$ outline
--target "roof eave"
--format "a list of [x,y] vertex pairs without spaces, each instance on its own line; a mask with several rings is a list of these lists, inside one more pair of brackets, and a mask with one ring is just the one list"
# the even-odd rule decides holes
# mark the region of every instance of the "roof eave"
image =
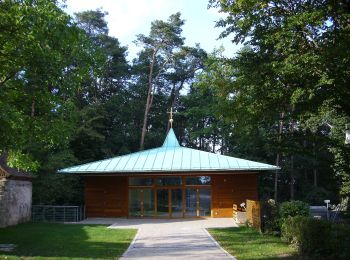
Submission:
[[134,170],[126,171],[128,170],[120,171],[66,171],[61,171],[63,170],[58,171],[58,173],[67,174],[73,174],[82,175],[89,174],[87,175],[94,174],[102,175],[105,174],[112,175],[133,174],[159,174],[161,173],[166,174],[187,173],[191,174],[192,173],[234,173],[244,172],[246,173],[249,172],[258,172],[273,171],[280,170],[280,168],[275,167],[277,168],[261,168],[239,169],[194,169],[188,170],[190,169],[176,170],[152,170],[148,171],[142,170]]

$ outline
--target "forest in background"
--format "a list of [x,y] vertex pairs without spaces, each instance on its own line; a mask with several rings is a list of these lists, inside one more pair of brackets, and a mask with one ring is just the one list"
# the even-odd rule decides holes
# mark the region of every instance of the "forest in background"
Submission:
[[49,0],[5,1],[0,2],[0,152],[8,152],[10,165],[35,173],[37,177],[33,183],[33,203],[38,204],[79,204],[83,202],[80,177],[55,173],[57,169],[160,146],[169,128],[167,111],[172,107],[175,113],[174,131],[183,146],[279,165],[283,170],[261,174],[259,187],[261,199],[274,198],[278,201],[303,200],[313,204],[323,204],[323,199],[330,199],[332,203],[349,200],[350,191],[350,147],[344,143],[346,130],[350,125],[350,5],[348,0],[248,1],[210,0],[208,6],[226,14],[226,18],[217,22],[217,26],[222,27],[221,37],[233,38],[233,44],[243,43],[244,47],[232,58],[225,58],[220,49],[207,53],[198,45],[186,47],[182,34],[183,20],[180,13],[172,14],[167,21],[156,20],[151,24],[149,35],[135,35],[135,43],[142,48],[137,57],[129,63],[126,58],[127,48],[120,45],[118,39],[108,35],[108,28],[105,18],[108,14],[102,10],[94,10],[77,13],[72,17],[65,13],[61,2]]

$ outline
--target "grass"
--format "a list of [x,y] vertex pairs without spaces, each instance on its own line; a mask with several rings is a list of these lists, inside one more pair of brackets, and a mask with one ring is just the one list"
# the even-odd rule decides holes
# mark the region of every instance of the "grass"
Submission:
[[136,234],[136,230],[130,229],[107,229],[107,227],[102,225],[84,225],[43,223],[28,223],[6,228],[0,228],[0,244],[15,244],[17,248],[12,252],[0,252],[0,259],[79,259],[114,259],[120,257],[128,247],[131,241]]
[[209,233],[213,236],[224,249],[234,256],[239,260],[252,259],[276,259],[280,258],[287,259],[298,259],[296,250],[291,247],[286,243],[282,241],[279,237],[268,235],[264,235],[252,228],[242,226],[237,228],[212,229],[208,229]]

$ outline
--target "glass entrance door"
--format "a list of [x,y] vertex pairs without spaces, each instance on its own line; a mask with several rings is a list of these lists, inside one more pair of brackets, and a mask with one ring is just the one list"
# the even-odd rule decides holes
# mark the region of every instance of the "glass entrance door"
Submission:
[[154,193],[152,189],[129,189],[129,216],[134,217],[149,217],[154,216],[155,211],[154,202]]
[[167,189],[158,189],[157,192],[157,216],[164,217],[168,217],[169,215],[169,190]]
[[129,189],[129,216],[134,217],[141,217],[142,213],[141,206],[141,190],[139,189]]
[[194,189],[190,188],[192,189],[186,189],[186,197],[185,202],[186,200],[186,205],[185,216],[188,217],[193,217],[197,216],[197,189]]
[[196,217],[207,216],[211,216],[211,194],[210,189],[206,188],[187,188],[186,191],[186,195],[185,200],[186,202],[185,217]]
[[183,217],[182,193],[182,189],[172,189],[171,192],[171,217]]
[[165,189],[158,189],[157,192],[157,216],[162,217],[172,217],[174,218],[183,217],[183,206],[182,197],[183,199],[182,193],[182,189],[178,189],[169,188]]

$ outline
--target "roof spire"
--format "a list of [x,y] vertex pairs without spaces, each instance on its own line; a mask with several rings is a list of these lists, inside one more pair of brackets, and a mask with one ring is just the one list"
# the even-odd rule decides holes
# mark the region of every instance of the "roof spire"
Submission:
[[177,112],[173,112],[173,110],[171,106],[170,110],[171,111],[166,113],[170,114],[170,119],[169,120],[170,124],[170,128],[172,128],[172,124],[174,120],[173,119],[173,114]]
[[172,128],[171,127],[166,137],[162,147],[180,147],[180,145]]

